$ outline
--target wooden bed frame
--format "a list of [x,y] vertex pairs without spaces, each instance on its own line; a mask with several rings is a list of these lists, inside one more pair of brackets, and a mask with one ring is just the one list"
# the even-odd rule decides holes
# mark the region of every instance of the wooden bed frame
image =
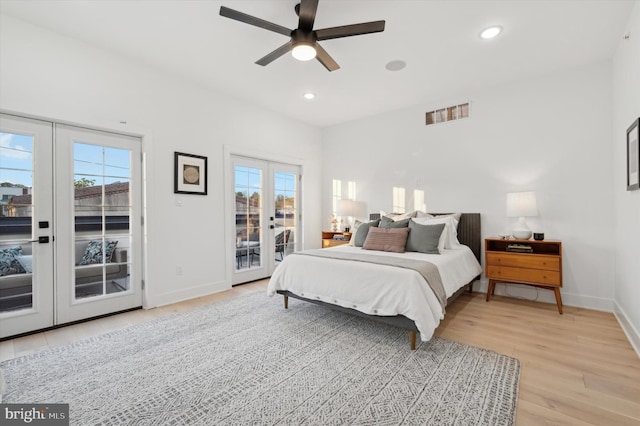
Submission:
[[[409,337],[411,350],[415,350],[416,344],[416,338],[418,330],[413,320],[402,315],[390,316],[379,316],[366,314],[359,311],[320,301],[305,298],[285,290],[277,290],[277,293],[284,295],[284,308],[288,310],[288,298],[290,297],[326,307],[353,315],[373,320],[382,323],[398,327],[409,331]],[[461,244],[466,245],[471,249],[477,259],[481,264],[481,254],[480,213],[462,213],[458,226],[458,239]],[[447,301],[447,305],[454,300],[467,289],[472,292],[473,282],[481,277],[479,275],[456,291]],[[380,214],[370,214],[370,220],[375,220],[380,218]],[[446,214],[444,213],[431,213],[434,215]]]

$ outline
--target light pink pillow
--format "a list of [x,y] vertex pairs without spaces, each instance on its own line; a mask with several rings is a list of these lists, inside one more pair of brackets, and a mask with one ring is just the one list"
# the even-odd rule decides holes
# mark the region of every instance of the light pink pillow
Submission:
[[368,234],[362,248],[368,250],[375,250],[401,253],[405,252],[405,246],[410,230],[408,227],[402,228],[384,228],[370,227]]

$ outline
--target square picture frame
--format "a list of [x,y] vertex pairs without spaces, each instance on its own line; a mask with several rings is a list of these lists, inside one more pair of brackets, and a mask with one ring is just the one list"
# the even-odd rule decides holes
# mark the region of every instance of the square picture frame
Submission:
[[636,190],[640,189],[640,129],[640,118],[637,118],[627,130],[626,135],[627,168],[627,191]]
[[174,193],[184,194],[207,195],[208,170],[207,169],[207,157],[179,152],[175,152],[174,161]]

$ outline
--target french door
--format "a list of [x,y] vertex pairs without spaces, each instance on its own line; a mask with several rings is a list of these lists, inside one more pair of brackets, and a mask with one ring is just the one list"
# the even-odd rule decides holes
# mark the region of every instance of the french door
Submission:
[[0,338],[53,325],[54,311],[54,289],[52,283],[54,273],[53,238],[53,164],[51,160],[53,153],[53,123],[0,115],[0,277]]
[[141,203],[140,140],[136,138],[2,114],[0,118],[0,193],[2,197],[0,223],[0,338],[139,306],[142,302],[141,279]]
[[238,284],[270,276],[278,265],[286,256],[295,251],[300,240],[300,214],[299,210],[300,188],[300,166],[236,156],[232,156],[233,186],[235,204],[232,239],[229,243],[230,252],[236,255],[232,257],[233,265],[232,284]]

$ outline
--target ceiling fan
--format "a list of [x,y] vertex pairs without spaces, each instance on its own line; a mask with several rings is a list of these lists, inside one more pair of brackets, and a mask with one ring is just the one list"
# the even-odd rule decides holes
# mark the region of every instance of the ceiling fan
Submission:
[[318,4],[318,0],[302,0],[295,7],[296,13],[299,17],[299,23],[297,28],[293,30],[284,27],[223,6],[220,9],[220,15],[232,19],[272,31],[290,37],[289,41],[254,63],[265,66],[291,50],[293,58],[304,61],[315,58],[329,71],[334,71],[340,68],[333,58],[320,46],[319,41],[366,34],[384,31],[385,24],[384,20],[314,30],[313,27]]

